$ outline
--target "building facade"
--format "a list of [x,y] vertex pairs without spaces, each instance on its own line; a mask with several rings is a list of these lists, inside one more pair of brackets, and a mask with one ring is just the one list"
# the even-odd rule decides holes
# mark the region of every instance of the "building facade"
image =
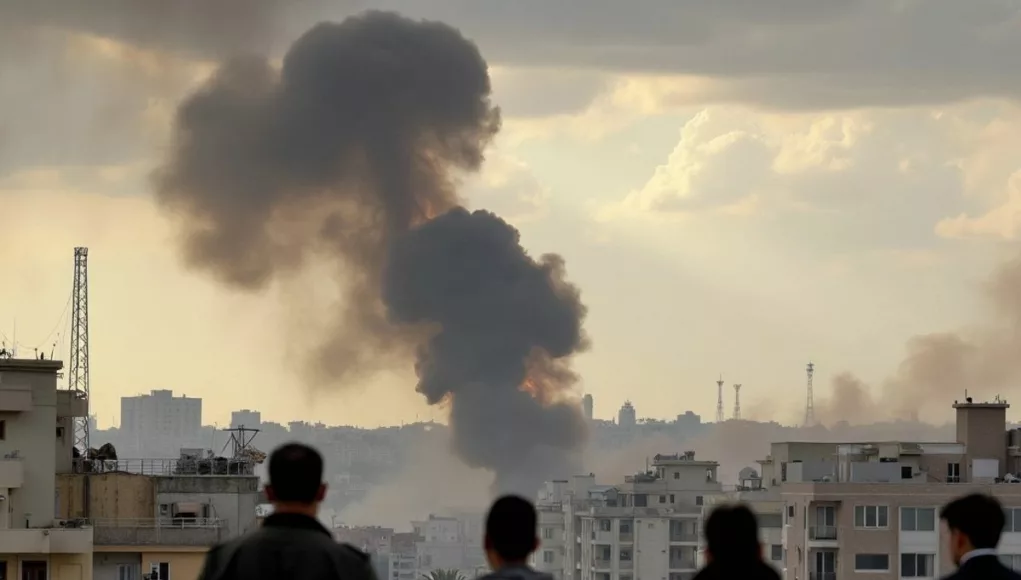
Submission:
[[74,418],[87,416],[87,402],[70,392],[57,389],[57,374],[63,366],[60,361],[0,359],[0,578],[16,578],[66,580],[88,580],[92,577],[93,529],[86,521],[61,519],[55,505],[56,481],[58,474],[72,470]]
[[244,410],[234,411],[231,414],[231,428],[236,429],[240,427],[245,427],[251,429],[259,429],[262,423],[261,418],[261,413],[258,411],[243,409]]
[[861,575],[876,580],[907,578],[939,578],[955,570],[945,547],[947,538],[939,526],[939,509],[954,498],[977,491],[998,497],[1006,509],[1007,525],[999,550],[1009,566],[1021,567],[1021,487],[1018,483],[1021,432],[1006,430],[1006,401],[975,403],[970,400],[956,405],[957,442],[773,443],[771,456],[762,462],[765,480],[779,489],[784,504],[783,551],[784,574],[786,579],[837,580]]
[[482,545],[483,533],[483,523],[481,515],[473,514],[458,514],[448,516],[430,515],[426,520],[412,522],[413,534],[419,538],[416,544],[416,579],[426,575],[436,570],[456,570],[466,577],[475,578],[488,569]]
[[164,437],[177,441],[200,434],[202,423],[202,399],[184,396],[175,397],[171,390],[152,390],[150,394],[121,398],[121,428],[127,437],[133,436],[144,441],[157,441]]

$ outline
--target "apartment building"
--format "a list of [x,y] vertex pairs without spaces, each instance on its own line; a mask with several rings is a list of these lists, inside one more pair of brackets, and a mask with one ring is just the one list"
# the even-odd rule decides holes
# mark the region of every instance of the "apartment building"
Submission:
[[568,481],[549,482],[540,493],[537,505],[539,513],[540,547],[532,561],[536,567],[564,580],[685,580],[691,578],[697,570],[701,523],[706,498],[723,493],[717,476],[718,464],[714,461],[697,460],[693,451],[681,454],[658,455],[653,458],[650,471],[623,478],[623,483],[611,486],[596,484],[592,475],[576,477]]
[[245,427],[249,429],[259,429],[262,424],[260,412],[246,409],[236,411],[232,411],[230,427],[234,429],[241,427]]
[[[56,502],[59,516],[70,519],[83,518],[92,523],[94,534],[93,577],[97,580],[139,580],[155,571],[161,580],[196,580],[208,549],[218,543],[245,533],[258,525],[257,507],[261,499],[259,480],[252,469],[205,469],[186,454],[186,458],[179,460],[147,460],[148,469],[138,469],[128,460],[93,463],[91,472],[82,468],[58,476]],[[166,464],[154,469],[157,463]]]
[[953,404],[956,414],[956,442],[773,443],[771,456],[763,461],[763,480],[778,487],[784,504],[783,551],[784,574],[787,579],[836,580],[864,574],[874,580],[902,578],[938,578],[953,571],[953,565],[945,549],[946,539],[937,519],[940,507],[956,497],[977,491],[997,496],[1006,508],[1007,526],[1000,547],[1005,563],[1021,567],[1021,487],[1018,483],[1021,431],[1006,429],[1006,400],[978,403],[970,399]]
[[121,429],[127,437],[132,437],[144,443],[149,442],[155,443],[164,440],[180,441],[199,436],[201,431],[202,405],[201,398],[182,396],[174,397],[172,390],[152,390],[150,394],[121,398]]
[[484,535],[482,515],[465,513],[442,516],[431,514],[426,520],[411,522],[414,534],[420,538],[416,544],[416,577],[420,577],[436,570],[456,570],[466,577],[475,578],[488,569],[482,545]]
[[22,578],[30,580],[89,580],[92,576],[93,528],[82,520],[60,520],[54,505],[57,473],[71,471],[73,451],[73,419],[87,415],[87,402],[71,392],[57,389],[57,374],[63,366],[60,361],[40,360],[0,359],[0,578]]

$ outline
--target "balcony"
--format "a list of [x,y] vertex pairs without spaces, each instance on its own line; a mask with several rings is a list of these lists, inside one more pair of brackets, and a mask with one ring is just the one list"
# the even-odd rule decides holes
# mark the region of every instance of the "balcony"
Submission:
[[809,530],[809,539],[815,541],[837,541],[837,528],[834,526],[812,526]]
[[812,571],[809,575],[809,580],[836,580],[836,572],[820,572]]
[[89,527],[71,528],[54,527],[50,528],[4,529],[0,531],[0,545],[5,553],[39,554],[80,554],[91,553],[93,549],[93,529]]
[[94,519],[95,545],[140,546],[153,545],[176,546],[211,546],[219,542],[226,529],[224,520],[212,518],[128,518],[124,519]]
[[697,570],[697,565],[694,559],[685,557],[686,558],[670,558],[669,563],[669,568],[672,570]]
[[593,561],[593,569],[605,570],[612,569],[612,563],[610,559],[604,559],[598,558]]
[[633,533],[629,531],[626,532],[622,531],[619,534],[619,541],[629,543],[633,542]]
[[698,533],[693,531],[681,531],[671,530],[670,537],[670,542],[697,543],[699,538]]

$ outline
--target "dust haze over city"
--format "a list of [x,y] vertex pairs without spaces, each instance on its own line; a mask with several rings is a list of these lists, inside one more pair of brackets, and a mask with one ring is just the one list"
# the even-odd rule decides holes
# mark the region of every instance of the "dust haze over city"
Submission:
[[[324,452],[331,491],[325,506],[329,525],[379,525],[402,530],[431,515],[481,511],[494,494],[511,491],[534,497],[546,482],[588,474],[607,487],[647,474],[654,456],[671,454],[719,463],[719,480],[733,486],[780,442],[956,441],[954,401],[1013,399],[1021,378],[1021,252],[1016,215],[1021,203],[1021,36],[1008,32],[1021,21],[1021,8],[989,1],[904,3],[814,1],[681,3],[394,1],[275,0],[38,2],[17,0],[0,5],[0,253],[7,283],[0,287],[0,342],[15,357],[68,359],[72,329],[72,248],[89,246],[91,447],[112,443],[120,458],[177,458],[183,448],[223,453],[233,426],[259,430],[251,445],[266,452],[289,439],[311,442]],[[186,426],[146,428],[141,409],[188,409]]]

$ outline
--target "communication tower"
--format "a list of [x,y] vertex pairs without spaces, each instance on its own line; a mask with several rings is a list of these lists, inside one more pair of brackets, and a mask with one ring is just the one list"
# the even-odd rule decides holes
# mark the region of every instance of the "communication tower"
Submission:
[[735,394],[735,399],[733,415],[734,420],[741,420],[740,395],[740,390],[743,384],[734,384],[733,386]]
[[718,390],[718,400],[716,412],[716,422],[720,423],[724,422],[725,418],[724,414],[723,395],[723,386],[724,382],[721,376],[717,382]]
[[809,427],[815,425],[814,408],[813,383],[814,367],[813,362],[809,362],[806,367],[807,383],[807,394],[804,426]]
[[88,249],[84,247],[75,247],[74,252],[74,269],[72,299],[71,342],[70,365],[68,388],[74,395],[76,399],[85,401],[86,407],[81,417],[74,417],[74,445],[82,457],[87,457],[89,449],[89,340],[88,307],[88,269],[87,265]]

